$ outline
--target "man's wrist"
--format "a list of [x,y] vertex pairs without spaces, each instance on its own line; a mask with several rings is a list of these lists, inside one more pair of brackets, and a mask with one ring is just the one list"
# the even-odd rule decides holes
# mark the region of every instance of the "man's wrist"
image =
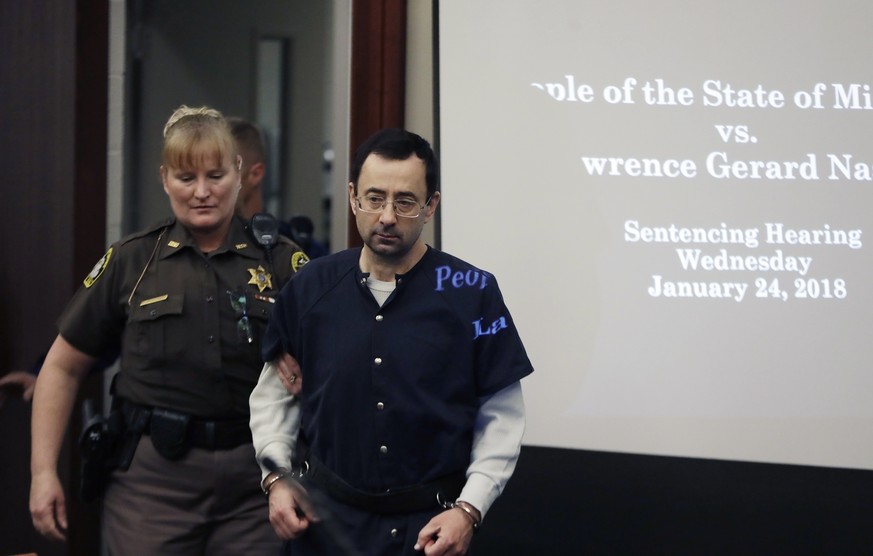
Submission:
[[470,519],[474,532],[478,531],[482,522],[481,512],[471,504],[462,500],[457,500],[452,507],[462,511]]
[[268,499],[270,491],[275,484],[277,482],[289,474],[289,470],[285,468],[280,468],[268,474],[263,480],[261,484],[262,491]]
[[285,479],[292,481],[296,481],[302,478],[309,470],[309,461],[305,461],[299,468],[291,468],[281,467],[270,473],[262,480],[261,485],[262,491],[269,499],[269,493],[272,487],[279,481]]

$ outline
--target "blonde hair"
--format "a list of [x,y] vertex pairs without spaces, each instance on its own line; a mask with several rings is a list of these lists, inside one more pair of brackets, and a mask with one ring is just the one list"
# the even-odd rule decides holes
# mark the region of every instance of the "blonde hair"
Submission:
[[164,144],[162,156],[164,165],[173,168],[194,168],[218,159],[221,163],[230,162],[236,167],[234,160],[239,152],[226,119],[218,110],[206,106],[192,107],[181,105],[170,117],[164,127]]

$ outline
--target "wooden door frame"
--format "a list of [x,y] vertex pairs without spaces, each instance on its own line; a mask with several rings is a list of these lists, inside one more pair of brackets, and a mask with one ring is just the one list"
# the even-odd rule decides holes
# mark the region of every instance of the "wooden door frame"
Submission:
[[[406,0],[353,0],[352,9],[351,65],[349,151],[350,162],[356,148],[370,135],[382,127],[404,127],[405,103],[407,13]],[[348,220],[347,246],[362,246],[353,215],[349,209]]]

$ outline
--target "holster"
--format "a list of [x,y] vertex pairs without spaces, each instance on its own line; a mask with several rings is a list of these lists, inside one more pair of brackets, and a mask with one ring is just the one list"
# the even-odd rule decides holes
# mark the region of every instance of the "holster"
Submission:
[[101,496],[105,488],[111,473],[117,466],[117,456],[119,444],[124,428],[124,421],[120,412],[111,412],[109,416],[105,416],[101,413],[95,413],[92,400],[83,401],[83,427],[78,440],[81,453],[80,484],[80,498],[85,502],[93,501]]
[[[122,431],[120,444],[115,463],[117,469],[124,471],[128,470],[140,440],[149,425],[151,414],[151,410],[147,408],[133,405],[115,397],[118,401],[118,410],[113,409],[112,416],[117,414],[122,423]],[[117,405],[114,400],[113,406]]]

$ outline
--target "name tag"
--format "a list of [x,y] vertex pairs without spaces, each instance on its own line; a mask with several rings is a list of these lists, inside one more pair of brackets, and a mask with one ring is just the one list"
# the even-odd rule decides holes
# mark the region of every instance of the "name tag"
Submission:
[[167,293],[163,295],[144,300],[140,303],[140,307],[164,301],[169,298]]

